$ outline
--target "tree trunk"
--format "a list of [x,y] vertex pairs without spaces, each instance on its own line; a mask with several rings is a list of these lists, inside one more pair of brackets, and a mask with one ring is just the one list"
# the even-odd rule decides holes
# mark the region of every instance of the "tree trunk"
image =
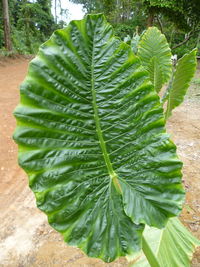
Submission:
[[4,37],[5,47],[8,51],[12,51],[12,45],[10,33],[10,28],[9,17],[8,0],[2,0],[3,7],[3,11],[4,27]]
[[147,20],[147,27],[152,27],[153,25],[155,15],[155,11],[151,8],[149,8],[149,14]]

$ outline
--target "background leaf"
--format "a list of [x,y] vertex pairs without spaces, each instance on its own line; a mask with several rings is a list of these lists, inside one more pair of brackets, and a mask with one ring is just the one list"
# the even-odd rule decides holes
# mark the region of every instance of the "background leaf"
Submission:
[[[162,86],[162,85],[167,82],[168,81],[170,77],[172,72],[171,53],[169,46],[165,37],[156,27],[149,27],[148,29],[143,35],[139,43],[138,48],[138,55],[140,58],[142,63],[146,69],[150,72],[151,80],[154,85],[158,93]],[[160,79],[159,83],[159,87],[157,81],[159,81],[153,77],[159,77],[160,73],[162,73],[162,84]],[[152,73],[155,72],[153,76]]]
[[183,56],[178,62],[175,73],[174,72],[174,77],[173,81],[172,86],[169,92],[168,99],[166,114],[165,113],[166,119],[170,116],[173,109],[178,106],[182,103],[186,94],[187,90],[194,75],[196,70],[197,61],[196,58],[196,54],[197,50],[193,49],[191,52]]
[[20,104],[15,111],[18,126],[15,133],[14,138],[19,145],[19,163],[29,175],[30,186],[35,193],[38,207],[48,215],[49,223],[58,231],[62,233],[66,242],[81,248],[91,257],[98,257],[108,262],[113,260],[117,257],[129,254],[141,248],[141,234],[144,227],[141,223],[145,223],[158,227],[164,227],[169,217],[176,215],[180,212],[184,194],[181,182],[181,162],[177,159],[175,151],[176,147],[169,139],[165,132],[163,114],[159,99],[139,61],[132,52],[130,47],[113,36],[113,31],[102,15],[89,15],[82,21],[72,21],[66,29],[56,31],[52,38],[41,47],[38,56],[31,62],[28,74],[20,90],[21,97]]
[[[161,267],[189,267],[192,256],[197,246],[200,246],[200,241],[195,238],[183,225],[178,218],[171,218],[168,222],[165,228],[161,230],[147,226],[144,232],[144,236],[149,245],[153,251]],[[144,254],[138,254],[134,257],[139,259],[131,267],[150,267],[150,266]]]

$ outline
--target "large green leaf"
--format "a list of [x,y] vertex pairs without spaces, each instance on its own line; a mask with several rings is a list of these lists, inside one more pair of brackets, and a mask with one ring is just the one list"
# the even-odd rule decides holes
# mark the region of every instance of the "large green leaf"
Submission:
[[[161,267],[189,267],[192,256],[197,246],[200,246],[200,241],[195,238],[183,225],[178,218],[171,218],[168,222],[165,228],[161,230],[151,227],[146,227],[144,233],[144,237],[149,246],[154,254],[160,266]],[[138,254],[134,257],[138,260],[131,266],[136,267],[150,267],[150,265],[146,258],[144,254]]]
[[196,58],[196,54],[197,50],[195,49],[189,53],[184,55],[178,62],[178,64],[175,72],[173,80],[172,85],[169,91],[167,107],[166,114],[166,120],[171,114],[173,109],[178,106],[182,103],[186,94],[187,90],[194,75],[195,74],[197,62]]
[[56,31],[48,42],[42,45],[37,56],[30,64],[28,74],[20,90],[21,97],[20,104],[15,111],[18,126],[13,137],[19,145],[19,163],[29,175],[30,186],[35,193],[38,207],[48,215],[49,223],[57,230],[62,233],[66,242],[81,248],[90,256],[99,257],[106,261],[113,261],[117,256],[129,254],[140,249],[143,222],[158,227],[163,227],[169,218],[180,212],[184,194],[181,183],[181,162],[176,158],[175,146],[169,139],[164,128],[164,120],[158,97],[151,84],[146,73],[140,65],[140,61],[132,52],[130,47],[113,36],[113,29],[106,21],[102,15],[89,15],[82,21],[72,21],[66,29]]
[[[172,72],[171,53],[168,43],[164,35],[155,27],[149,27],[147,31],[145,32],[140,41],[138,47],[138,55],[140,58],[142,63],[147,70],[151,73],[150,77],[153,84],[157,92],[159,92],[162,87],[162,85],[168,81],[170,77]],[[159,77],[160,73],[161,74],[160,81],[158,84],[156,79],[153,77]],[[158,73],[155,72],[158,71]]]

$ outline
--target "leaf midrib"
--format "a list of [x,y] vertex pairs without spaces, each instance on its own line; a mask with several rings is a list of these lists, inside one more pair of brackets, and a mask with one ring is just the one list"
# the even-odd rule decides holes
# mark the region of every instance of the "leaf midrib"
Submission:
[[[96,127],[97,134],[99,141],[100,145],[108,172],[111,179],[117,191],[121,194],[122,194],[122,190],[118,180],[117,174],[114,171],[109,155],[107,151],[106,145],[104,140],[102,130],[101,131],[100,119],[98,113],[98,107],[96,101],[95,81],[94,76],[94,38],[93,40],[92,54],[91,73],[91,82],[92,100],[92,104],[94,112],[94,119]],[[95,32],[94,35],[95,37]]]

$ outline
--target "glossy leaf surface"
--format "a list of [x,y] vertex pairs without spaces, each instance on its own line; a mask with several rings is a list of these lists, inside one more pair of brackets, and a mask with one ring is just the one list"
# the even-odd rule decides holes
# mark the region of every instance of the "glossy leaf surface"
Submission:
[[30,186],[35,193],[38,207],[48,215],[49,223],[57,230],[62,233],[66,242],[79,247],[91,257],[98,257],[106,261],[111,261],[120,256],[129,254],[140,249],[141,245],[141,235],[144,223],[158,227],[164,227],[169,217],[176,215],[180,212],[184,194],[181,183],[181,162],[176,158],[175,146],[169,139],[165,132],[164,125],[164,120],[158,97],[151,84],[137,57],[133,54],[130,47],[113,36],[113,29],[106,21],[102,15],[89,15],[82,21],[72,21],[66,29],[56,31],[48,42],[42,45],[36,58],[31,62],[28,74],[20,89],[21,97],[20,104],[16,109],[17,127],[14,138],[19,145],[19,163],[29,175]]
[[[171,218],[168,222],[165,228],[161,230],[154,228],[150,227],[146,227],[144,232],[144,236],[147,242],[151,248],[156,258],[159,263],[160,267],[189,267],[191,262],[193,253],[194,253],[197,246],[200,246],[200,241],[195,238],[183,225],[178,218]],[[145,254],[139,254],[135,257],[138,259],[131,267],[150,267],[149,263],[144,255]]]
[[162,76],[162,84],[159,83],[159,88],[157,83],[155,82],[158,80],[153,77],[158,77],[159,73],[154,73],[154,75],[151,74],[151,80],[154,85],[157,92],[159,92],[163,84],[167,82],[168,81],[170,77],[172,72],[171,53],[169,46],[165,37],[156,27],[149,27],[148,29],[143,35],[139,43],[138,48],[138,56],[140,57],[141,61],[144,66],[150,73],[158,71],[161,72]]
[[195,74],[197,62],[196,57],[196,48],[189,53],[184,55],[178,62],[178,64],[176,70],[174,74],[174,78],[172,84],[172,86],[169,92],[168,99],[166,114],[166,119],[170,116],[173,109],[178,106],[182,103],[186,94],[188,87],[189,89],[190,82]]

